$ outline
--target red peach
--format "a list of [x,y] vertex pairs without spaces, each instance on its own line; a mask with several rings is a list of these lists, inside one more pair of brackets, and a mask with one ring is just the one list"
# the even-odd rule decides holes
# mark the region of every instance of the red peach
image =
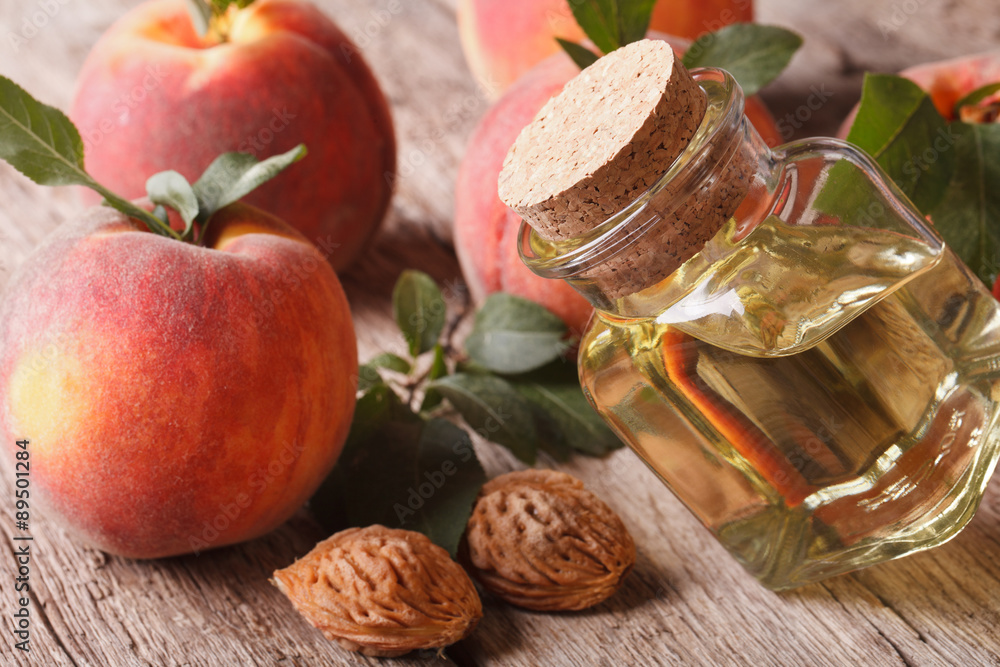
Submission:
[[900,74],[916,83],[929,93],[938,111],[948,120],[955,120],[953,111],[955,103],[967,94],[986,85],[1000,82],[1000,50],[987,53],[924,64],[904,69]]
[[650,29],[693,41],[706,32],[712,32],[734,23],[746,23],[754,21],[754,0],[658,0],[654,7]]
[[[538,277],[522,264],[517,252],[517,232],[521,219],[504,205],[497,193],[497,183],[505,156],[519,133],[534,117],[548,99],[560,90],[580,69],[564,54],[556,54],[528,72],[487,112],[472,135],[459,169],[456,185],[455,216],[455,248],[473,298],[478,302],[493,292],[506,291],[540,303],[562,318],[572,331],[582,332],[592,312],[589,303],[566,283]],[[782,141],[771,115],[756,96],[747,99],[746,113],[767,143],[773,147]]]
[[488,111],[475,130],[459,168],[456,186],[455,221],[455,248],[473,298],[478,302],[494,291],[508,291],[543,304],[563,319],[571,329],[581,333],[592,311],[589,303],[566,283],[539,278],[523,265],[517,253],[516,232],[522,219],[504,205],[497,193],[497,181],[507,152],[519,133],[531,120],[547,99],[559,91],[567,81],[580,70],[568,57],[557,54],[525,75]]
[[[99,182],[125,197],[143,197],[149,175],[174,168],[190,180],[199,176],[216,156],[227,151],[251,152],[261,160],[305,142],[311,152],[307,163],[297,164],[250,194],[245,200],[280,217],[314,241],[339,245],[329,260],[339,270],[354,260],[374,235],[388,207],[395,170],[395,144],[388,106],[371,72],[350,40],[314,6],[297,0],[258,0],[236,14],[225,42],[217,44],[196,35],[183,0],[150,0],[121,17],[98,41],[82,67],[70,115],[85,140],[87,170]],[[87,203],[97,203],[98,197],[87,189],[82,196]]]
[[[459,0],[458,9],[459,33],[467,62],[474,76],[492,95],[499,96],[532,67],[561,49],[554,38],[560,37],[577,43],[584,39],[584,34],[572,14],[568,0]],[[673,35],[689,41],[734,22],[749,22],[753,20],[753,0],[660,0],[654,7],[649,30]]]
[[136,222],[102,206],[65,225],[38,248],[12,278],[0,307],[0,418],[5,460],[14,461],[15,439],[30,439],[30,499],[81,539],[105,551],[135,558],[154,558],[217,547],[254,538],[277,527],[308,499],[335,463],[346,437],[355,402],[356,346],[349,306],[335,274],[318,249],[282,221],[245,204],[234,204],[214,214],[204,248],[153,234]]

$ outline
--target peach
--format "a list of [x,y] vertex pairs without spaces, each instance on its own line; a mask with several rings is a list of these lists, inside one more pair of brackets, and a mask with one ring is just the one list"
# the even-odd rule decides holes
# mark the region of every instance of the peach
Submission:
[[[504,158],[522,128],[527,125],[550,97],[562,89],[563,85],[579,72],[579,68],[564,54],[559,53],[547,59],[523,76],[483,117],[471,138],[460,166],[456,184],[455,215],[455,248],[472,297],[478,302],[492,292],[505,291],[540,303],[562,318],[573,332],[582,333],[592,311],[589,303],[566,283],[539,278],[523,265],[517,253],[517,230],[522,219],[504,206],[497,193],[497,183]],[[747,99],[746,113],[767,143],[773,147],[782,141],[771,115],[756,96]]]
[[923,64],[905,69],[899,74],[910,79],[928,91],[938,110],[947,120],[955,120],[953,111],[955,103],[967,94],[989,84],[1000,82],[1000,50],[988,53]]
[[260,536],[281,524],[309,498],[337,460],[351,421],[355,399],[356,345],[348,304],[335,273],[315,246],[282,221],[245,204],[233,204],[213,216],[204,248],[155,235],[139,223],[102,206],[65,225],[39,247],[12,278],[0,307],[0,427],[7,461],[14,461],[15,439],[29,439],[31,507],[38,506],[81,539],[105,551],[135,558],[154,558],[218,547]]
[[[360,53],[336,25],[311,4],[294,0],[258,0],[235,15],[224,42],[200,38],[194,31],[184,0],[150,0],[121,17],[100,39],[84,62],[69,115],[84,137],[87,169],[97,181],[127,198],[143,197],[148,176],[172,168],[193,182],[219,153],[240,150],[264,159],[304,142],[310,148],[309,164],[297,164],[249,195],[246,201],[281,217],[313,241],[338,246],[329,259],[337,270],[351,264],[374,235],[388,207],[395,170],[395,140],[387,103]],[[99,198],[89,190],[82,193],[83,201],[95,204]]]
[[754,0],[658,0],[654,7],[650,29],[676,36],[692,41],[707,32],[713,32],[729,24],[750,22],[754,20]]
[[[899,75],[912,80],[929,93],[939,113],[947,120],[956,120],[954,109],[955,103],[969,93],[989,84],[1000,82],[1000,50],[985,53],[923,64],[901,70]],[[857,113],[856,105],[844,121],[838,131],[837,136],[844,139],[849,132]]]
[[559,91],[580,69],[567,57],[558,53],[525,75],[488,111],[475,130],[459,168],[456,185],[455,220],[455,247],[465,277],[474,300],[478,302],[494,291],[508,291],[543,304],[563,319],[572,330],[581,334],[592,310],[588,302],[567,284],[538,277],[522,264],[517,253],[516,233],[522,219],[504,205],[497,193],[497,182],[506,153],[523,127],[528,124],[547,99]]
[[[474,76],[492,95],[499,96],[533,66],[560,50],[555,38],[559,37],[579,43],[585,36],[574,18],[567,0],[458,0],[459,33],[467,62]],[[753,0],[659,0],[653,11],[650,29],[689,40],[734,22],[749,22],[753,20]]]

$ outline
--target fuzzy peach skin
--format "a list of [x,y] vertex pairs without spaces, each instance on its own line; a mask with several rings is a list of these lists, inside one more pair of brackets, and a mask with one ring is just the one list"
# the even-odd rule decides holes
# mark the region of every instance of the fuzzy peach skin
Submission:
[[[584,40],[584,34],[572,14],[568,0],[459,0],[458,7],[459,32],[467,63],[474,76],[492,96],[497,97],[510,87],[518,78],[538,63],[560,50],[555,38],[559,37],[576,42]],[[753,0],[659,0],[653,10],[650,29],[690,40],[734,22],[749,22],[753,20]]]
[[478,302],[493,292],[506,291],[542,304],[564,320],[570,329],[581,335],[592,312],[590,304],[565,282],[546,279],[535,275],[520,260],[517,250],[517,232],[522,219],[502,202],[497,193],[497,183],[505,156],[519,133],[532,119],[545,102],[580,70],[568,57],[557,54],[521,78],[483,117],[471,138],[460,165],[456,183],[454,242],[457,255],[473,299]]
[[[339,271],[355,260],[375,233],[388,208],[396,166],[394,133],[387,103],[361,54],[339,28],[313,5],[295,0],[258,0],[236,16],[227,42],[213,45],[196,36],[183,0],[150,0],[124,15],[101,37],[83,64],[69,115],[82,133],[88,171],[102,184],[128,198],[144,196],[149,175],[174,168],[190,180],[197,178],[218,154],[228,151],[252,152],[261,160],[305,142],[311,155],[250,194],[245,200],[282,218],[314,242],[336,247],[327,259]],[[81,196],[88,205],[100,200],[88,189]]]
[[[455,248],[473,299],[479,301],[492,292],[505,291],[540,303],[562,318],[573,332],[581,334],[592,312],[590,304],[566,283],[537,276],[521,262],[517,252],[517,231],[522,219],[507,208],[497,195],[497,183],[505,156],[519,133],[534,117],[547,100],[580,71],[565,54],[556,54],[533,69],[519,80],[483,117],[471,138],[460,166],[456,184],[455,215]],[[781,137],[769,112],[756,96],[747,99],[746,113],[769,146],[781,144]]]
[[65,225],[38,248],[14,275],[0,304],[0,421],[5,461],[15,461],[15,439],[30,439],[30,501],[81,539],[104,551],[134,558],[156,558],[222,546],[254,538],[277,527],[308,499],[334,464],[342,448],[353,413],[357,352],[349,307],[336,275],[313,245],[281,221],[251,206],[236,203],[214,215],[205,248],[151,234],[137,222],[102,206]]

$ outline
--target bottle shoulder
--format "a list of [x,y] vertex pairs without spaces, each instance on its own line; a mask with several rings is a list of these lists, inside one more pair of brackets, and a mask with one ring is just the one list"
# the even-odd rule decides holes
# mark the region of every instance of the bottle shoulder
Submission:
[[640,313],[660,326],[669,325],[716,346],[752,356],[782,356],[794,354],[821,342],[861,313],[923,273],[932,269],[946,252],[942,241],[869,158],[852,145],[837,140],[813,140],[784,146],[775,153],[778,166],[774,182],[744,216],[735,216],[706,246],[665,281],[631,297],[622,312]]

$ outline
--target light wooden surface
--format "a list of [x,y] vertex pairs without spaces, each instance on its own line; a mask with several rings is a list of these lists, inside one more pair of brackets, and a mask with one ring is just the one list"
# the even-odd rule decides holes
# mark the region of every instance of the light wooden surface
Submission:
[[[621,514],[636,539],[640,561],[621,593],[592,611],[567,615],[528,614],[484,597],[485,618],[474,636],[440,655],[428,654],[392,661],[359,658],[336,648],[298,616],[266,579],[325,536],[304,512],[269,536],[244,545],[193,556],[135,563],[79,546],[43,517],[32,517],[32,652],[29,659],[14,650],[10,619],[15,605],[12,479],[0,479],[0,529],[5,547],[0,553],[0,663],[44,665],[415,664],[501,665],[748,664],[1000,665],[1000,482],[994,481],[974,522],[953,541],[939,549],[788,593],[774,594],[759,587],[629,451],[620,451],[606,460],[578,459],[562,468],[579,476]],[[421,268],[447,284],[458,308],[461,281],[450,243],[454,176],[467,136],[488,105],[464,67],[454,21],[454,0],[402,0],[402,11],[360,44],[392,103],[400,145],[401,176],[391,217],[371,253],[343,278],[357,322],[361,358],[399,347],[388,310],[391,287],[403,267]],[[796,133],[831,131],[858,95],[860,68],[890,69],[928,59],[981,50],[997,43],[1000,21],[994,1],[935,3],[874,0],[837,3],[815,0],[759,0],[761,19],[798,27],[808,37],[806,50],[766,96],[779,116],[803,106],[813,86],[825,85],[836,92]],[[15,55],[6,36],[38,9],[40,3],[0,0],[0,72],[22,83],[43,101],[66,108],[76,73],[89,46],[129,2],[119,0],[58,0],[58,13]],[[40,189],[0,164],[0,285],[44,236],[76,209],[73,191]],[[387,0],[326,0],[320,3],[351,35],[365,27]],[[511,468],[514,462],[496,447],[476,443],[492,474]],[[899,28],[883,38],[876,24],[896,6],[912,8]]]

